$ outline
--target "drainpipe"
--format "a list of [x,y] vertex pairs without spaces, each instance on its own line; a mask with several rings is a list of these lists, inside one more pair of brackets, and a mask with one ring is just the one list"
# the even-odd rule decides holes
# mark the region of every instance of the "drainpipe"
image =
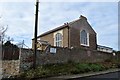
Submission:
[[68,25],[68,48],[72,47],[70,45],[70,28],[68,23],[67,27]]

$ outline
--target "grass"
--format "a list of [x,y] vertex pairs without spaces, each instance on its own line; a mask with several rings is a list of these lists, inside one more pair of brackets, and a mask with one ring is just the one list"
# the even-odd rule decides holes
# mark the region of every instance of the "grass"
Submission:
[[103,63],[81,63],[67,62],[69,63],[59,64],[54,64],[40,65],[34,70],[34,69],[29,70],[23,73],[21,73],[20,77],[23,78],[40,78],[44,77],[57,76],[64,75],[79,74],[89,72],[93,72],[105,70],[110,68],[114,65]]

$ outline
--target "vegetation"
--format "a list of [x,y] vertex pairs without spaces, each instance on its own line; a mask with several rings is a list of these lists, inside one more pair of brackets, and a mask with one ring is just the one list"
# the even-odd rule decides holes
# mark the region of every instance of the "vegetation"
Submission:
[[69,61],[66,63],[52,64],[40,65],[35,68],[37,69],[31,69],[22,73],[18,76],[16,77],[19,78],[26,78],[23,80],[27,79],[28,80],[32,78],[40,78],[47,77],[56,76],[65,75],[80,74],[90,72],[96,72],[105,70],[113,68],[117,68],[119,67],[120,69],[120,59],[118,58],[117,57],[117,56],[112,57],[114,58],[107,59],[103,62],[91,63],[74,63],[76,62]]
[[79,74],[89,72],[94,72],[99,71],[106,70],[110,68],[115,68],[116,66],[112,64],[107,62],[109,64],[106,64],[106,62],[102,63],[81,63],[67,62],[69,63],[59,64],[52,64],[42,65],[38,66],[35,70],[33,69],[29,70],[25,72],[20,75],[21,78],[39,78],[46,77],[55,76],[66,75]]
[[19,47],[13,44],[9,41],[5,41],[7,42],[3,44],[3,47],[10,47],[17,48]]

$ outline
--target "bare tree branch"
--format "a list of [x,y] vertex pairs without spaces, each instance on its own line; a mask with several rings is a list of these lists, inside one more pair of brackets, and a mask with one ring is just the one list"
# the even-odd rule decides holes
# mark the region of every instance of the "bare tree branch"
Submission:
[[5,27],[1,27],[0,32],[1,34],[0,35],[2,35],[7,31],[8,27],[8,24],[6,28]]

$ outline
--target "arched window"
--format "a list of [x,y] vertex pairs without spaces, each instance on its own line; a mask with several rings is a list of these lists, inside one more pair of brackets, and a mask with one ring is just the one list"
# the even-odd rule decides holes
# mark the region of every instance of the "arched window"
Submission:
[[62,34],[61,33],[57,33],[55,36],[55,46],[62,47]]
[[81,45],[90,45],[88,44],[89,40],[88,37],[89,39],[87,32],[84,30],[83,29],[80,33],[80,41]]

